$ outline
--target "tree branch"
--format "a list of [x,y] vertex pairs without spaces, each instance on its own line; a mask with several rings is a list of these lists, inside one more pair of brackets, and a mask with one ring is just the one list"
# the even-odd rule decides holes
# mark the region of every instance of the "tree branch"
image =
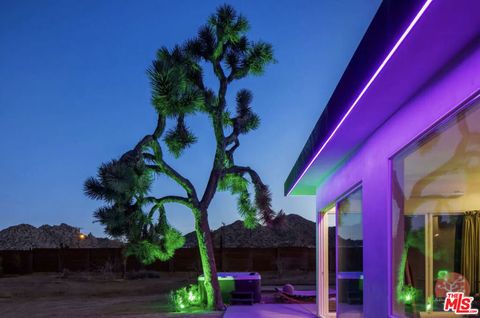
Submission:
[[212,60],[213,69],[216,76],[222,81],[226,81],[227,78],[226,77],[222,67],[220,63],[220,60],[214,60],[213,62]]
[[153,203],[156,205],[162,205],[162,206],[167,203],[178,203],[183,205],[189,208],[194,208],[193,204],[192,203],[188,198],[180,196],[168,195],[170,196],[166,196],[159,198],[151,197],[147,197],[143,199],[147,202]]
[[[121,160],[126,159],[131,156],[138,158],[142,157],[155,163],[154,165],[146,165],[147,168],[159,173],[164,173],[172,179],[184,189],[187,193],[189,198],[191,198],[194,204],[198,202],[198,199],[195,188],[191,182],[163,160],[163,155],[160,143],[158,141],[165,129],[166,120],[164,116],[159,114],[156,127],[152,135],[147,135],[139,141],[133,150],[129,151],[122,155]],[[143,148],[150,145],[154,153],[152,154],[143,152]]]
[[140,152],[143,148],[143,147],[147,145],[154,140],[158,139],[163,133],[165,128],[166,121],[164,116],[160,115],[158,115],[156,128],[155,129],[152,135],[147,135],[138,143],[137,144],[133,150],[136,152]]
[[240,143],[238,137],[236,137],[233,142],[234,144],[230,149],[226,150],[226,155],[229,160],[233,163],[233,155],[236,150],[240,145]]
[[233,123],[233,129],[230,135],[228,135],[225,139],[225,144],[228,145],[233,144],[231,143],[236,143],[238,142],[238,138],[240,134],[240,129],[238,121],[239,121],[239,117],[238,116],[230,119]]
[[255,204],[259,211],[261,216],[261,220],[268,225],[272,225],[281,224],[283,220],[284,214],[281,210],[279,213],[274,212],[271,206],[271,193],[269,190],[268,186],[264,184],[257,172],[249,167],[236,166],[232,166],[232,167],[225,169],[223,173],[230,174],[236,174],[241,175],[248,174],[254,186],[255,190]]
[[184,189],[187,193],[189,198],[193,199],[193,202],[197,202],[198,199],[195,188],[191,182],[186,178],[184,177],[162,159],[159,162],[156,158],[155,165],[147,165],[147,169],[148,168],[158,173],[163,173],[172,179]]
[[235,125],[231,134],[225,137],[225,145],[227,145],[227,146],[235,142],[236,139],[238,139],[238,133],[236,133]]
[[239,166],[233,166],[224,170],[225,174],[239,174],[243,176],[245,174],[249,174],[253,184],[256,185],[266,186],[261,179],[257,172],[249,167]]
[[225,164],[225,155],[226,157],[225,148],[226,148],[224,127],[223,122],[223,115],[226,105],[226,96],[228,84],[225,74],[220,62],[223,58],[223,51],[219,58],[211,60],[215,74],[219,80],[218,99],[217,107],[213,109],[211,115],[215,138],[216,138],[216,150],[211,172],[204,193],[200,202],[201,210],[205,213],[215,194],[217,189],[218,182]]

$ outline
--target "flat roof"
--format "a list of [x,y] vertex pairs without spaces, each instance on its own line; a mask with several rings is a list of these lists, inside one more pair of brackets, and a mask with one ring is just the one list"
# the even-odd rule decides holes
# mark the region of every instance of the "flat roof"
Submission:
[[473,13],[480,3],[474,0],[459,2],[420,0],[387,0],[382,2],[378,10],[315,126],[287,178],[284,184],[285,195],[314,195],[317,189],[357,148],[377,128],[397,110],[405,100],[430,79],[447,62],[478,34],[478,22]]

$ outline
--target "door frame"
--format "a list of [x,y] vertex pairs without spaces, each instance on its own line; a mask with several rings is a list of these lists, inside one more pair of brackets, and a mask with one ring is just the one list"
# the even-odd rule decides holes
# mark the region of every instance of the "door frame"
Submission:
[[336,312],[329,312],[329,291],[328,254],[328,215],[334,215],[336,220],[336,204],[332,204],[329,208],[319,212],[317,216],[318,220],[318,244],[317,242],[318,250],[318,258],[317,289],[317,311],[319,317],[330,318],[336,317]]
[[[362,239],[363,242],[364,225],[364,209],[363,186],[363,182],[359,182],[351,188],[340,196],[335,202],[335,220],[336,224],[335,237],[336,246],[335,251],[336,264],[335,269],[336,273],[335,277],[336,289],[336,301],[335,318],[337,313],[339,310],[338,293],[339,287],[338,282],[339,270],[338,247],[339,249],[338,238],[338,225],[340,224],[339,219],[340,215],[338,214],[340,201],[342,201],[357,191],[361,191],[361,217]],[[360,274],[361,279],[364,280],[364,264],[365,258],[363,254],[364,252],[363,243],[362,241],[362,271]],[[363,317],[364,313],[364,308],[363,295],[362,298],[362,311],[358,317]]]

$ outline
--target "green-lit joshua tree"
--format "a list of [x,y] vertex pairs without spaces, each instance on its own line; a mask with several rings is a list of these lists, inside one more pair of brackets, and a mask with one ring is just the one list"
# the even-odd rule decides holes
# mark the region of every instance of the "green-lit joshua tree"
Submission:
[[[138,256],[144,263],[171,258],[177,248],[183,246],[184,238],[167,221],[164,205],[168,203],[182,204],[192,211],[195,221],[195,228],[204,276],[208,308],[222,309],[223,305],[216,273],[214,254],[208,219],[208,210],[217,190],[229,191],[238,197],[237,206],[247,228],[253,228],[260,223],[273,224],[279,221],[284,214],[272,211],[270,190],[251,167],[237,165],[234,159],[235,152],[240,145],[240,136],[258,128],[261,119],[251,109],[252,93],[244,88],[236,93],[236,107],[233,113],[228,109],[226,98],[230,84],[250,75],[261,75],[267,65],[274,61],[272,47],[269,43],[250,41],[246,36],[249,26],[247,19],[227,4],[218,8],[215,14],[210,17],[207,24],[200,28],[196,37],[173,49],[161,48],[148,71],[152,89],[152,103],[157,113],[157,123],[152,133],[142,138],[134,148],[115,160],[101,166],[97,177],[88,179],[85,184],[85,191],[88,196],[105,201],[107,205],[94,212],[95,218],[104,225],[108,234],[127,239],[126,254]],[[185,124],[185,118],[200,113],[207,114],[215,136],[216,148],[212,160],[211,170],[204,193],[200,195],[191,181],[166,162],[162,150],[162,139],[171,154],[177,158],[198,139]],[[165,175],[177,183],[185,192],[184,196],[171,195],[162,197],[155,197],[150,190],[155,175]],[[210,89],[204,81],[203,70],[212,71],[218,81],[218,90]],[[173,121],[173,128],[166,131],[166,121]],[[254,190],[254,199],[249,193]]]

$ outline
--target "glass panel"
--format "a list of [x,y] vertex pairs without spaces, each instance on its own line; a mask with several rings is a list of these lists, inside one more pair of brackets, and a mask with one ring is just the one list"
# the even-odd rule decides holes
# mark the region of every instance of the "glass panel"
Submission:
[[[433,235],[433,280],[432,289],[435,295],[434,300],[432,303],[432,311],[443,311],[443,293],[447,291],[445,288],[445,284],[440,284],[443,280],[443,275],[457,273],[461,273],[461,245],[463,221],[464,217],[460,215],[436,215],[432,217]],[[437,284],[437,279],[440,282]]]
[[363,244],[362,221],[362,206],[361,189],[354,192],[342,200],[338,202],[337,209],[338,213],[337,226],[337,298],[337,317],[363,317]]
[[329,299],[328,304],[328,308],[329,312],[336,312],[336,237],[336,217],[335,213],[327,213],[328,231],[328,295]]
[[[401,260],[401,269],[405,272],[398,276],[404,278],[402,283],[399,283],[403,286],[415,286],[417,295],[426,295],[426,263],[424,255],[425,255],[425,243],[426,219],[425,215],[409,215],[405,217],[404,223],[405,230],[403,234],[407,239],[409,243],[409,248],[405,250]],[[419,296],[415,306],[425,306],[425,297]]]
[[478,297],[480,290],[480,176],[480,109],[478,102],[447,121],[393,158],[392,203],[393,267],[393,311],[399,317],[417,317],[425,312],[442,311],[446,292],[451,291],[458,291],[477,298],[474,302],[478,304]]

